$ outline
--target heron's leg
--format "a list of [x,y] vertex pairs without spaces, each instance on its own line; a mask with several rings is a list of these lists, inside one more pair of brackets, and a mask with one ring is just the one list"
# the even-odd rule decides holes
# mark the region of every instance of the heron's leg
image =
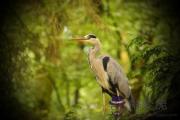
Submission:
[[117,96],[120,96],[120,94],[117,88],[116,87]]
[[106,98],[105,93],[102,89],[102,93],[103,103],[103,111],[104,115],[106,111],[107,113],[107,111]]

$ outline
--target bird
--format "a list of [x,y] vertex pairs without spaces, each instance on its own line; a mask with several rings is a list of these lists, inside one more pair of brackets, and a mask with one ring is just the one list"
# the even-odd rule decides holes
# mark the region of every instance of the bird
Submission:
[[110,56],[108,55],[99,55],[100,51],[102,46],[100,40],[93,34],[88,34],[83,37],[79,37],[73,38],[72,39],[80,42],[87,43],[91,44],[93,47],[89,49],[88,54],[88,59],[90,66],[96,77],[97,81],[99,85],[102,89],[103,101],[103,106],[105,106],[105,96],[104,94],[106,93],[113,98],[115,95],[115,97],[119,96],[124,99],[125,104],[124,105],[127,110],[132,113],[136,112],[135,111],[135,103],[130,87],[128,83],[128,79],[122,68],[118,62]]

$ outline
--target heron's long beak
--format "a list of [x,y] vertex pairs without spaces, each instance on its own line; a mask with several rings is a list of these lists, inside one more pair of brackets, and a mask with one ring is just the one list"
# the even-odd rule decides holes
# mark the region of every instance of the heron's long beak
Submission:
[[72,38],[72,40],[76,40],[79,41],[83,40],[87,40],[88,39],[84,37],[80,37],[78,38]]
[[87,43],[88,41],[88,39],[84,37],[79,37],[77,38],[73,38],[71,39],[80,43]]

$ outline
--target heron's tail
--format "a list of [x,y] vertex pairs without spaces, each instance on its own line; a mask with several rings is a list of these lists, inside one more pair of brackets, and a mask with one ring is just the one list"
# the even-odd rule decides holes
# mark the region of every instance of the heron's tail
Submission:
[[129,112],[130,111],[133,115],[135,113],[136,107],[134,97],[132,95],[132,93],[131,93],[129,98],[125,100],[125,106]]

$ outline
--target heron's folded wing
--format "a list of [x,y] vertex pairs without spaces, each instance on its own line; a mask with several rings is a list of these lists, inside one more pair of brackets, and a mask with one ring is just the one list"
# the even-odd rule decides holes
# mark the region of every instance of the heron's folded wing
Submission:
[[121,67],[116,61],[111,58],[110,59],[107,65],[107,73],[110,78],[109,80],[112,80],[110,81],[115,87],[116,85],[120,93],[122,93],[125,98],[129,98],[131,92],[130,91],[129,85],[128,83],[128,79],[123,71]]

